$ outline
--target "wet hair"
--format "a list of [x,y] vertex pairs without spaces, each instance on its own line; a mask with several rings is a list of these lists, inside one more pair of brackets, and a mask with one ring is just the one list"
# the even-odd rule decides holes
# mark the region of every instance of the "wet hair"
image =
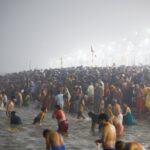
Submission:
[[44,112],[47,108],[46,107],[42,107],[41,110],[42,111]]
[[46,138],[47,134],[51,131],[48,129],[44,129],[43,132],[43,137]]
[[127,144],[123,141],[120,140],[116,141],[115,146],[116,150],[121,150],[119,149],[128,150],[130,149],[130,144]]
[[92,117],[94,113],[92,112],[88,112],[88,116],[91,117]]
[[13,95],[11,95],[11,100],[14,100],[15,98],[15,96]]
[[101,113],[99,116],[99,120],[100,120],[103,121],[101,120],[109,121],[109,116],[105,113]]
[[12,115],[14,116],[16,113],[16,111],[12,111],[11,114]]
[[122,148],[123,141],[116,141],[115,146],[116,150],[118,150]]
[[60,105],[55,105],[56,110],[57,109],[61,109]]

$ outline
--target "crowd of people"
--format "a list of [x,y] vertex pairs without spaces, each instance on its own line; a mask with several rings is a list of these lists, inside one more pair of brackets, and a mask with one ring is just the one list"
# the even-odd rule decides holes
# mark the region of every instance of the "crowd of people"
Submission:
[[[17,73],[13,73],[0,76],[0,108],[6,108],[6,113],[8,117],[11,117],[11,114],[14,110],[14,105],[20,107],[18,108],[31,106],[29,104],[34,104],[37,109],[41,109],[41,111],[36,118],[34,118],[33,124],[37,123],[41,123],[44,118],[45,113],[48,111],[53,111],[53,118],[56,118],[58,123],[58,133],[67,132],[69,127],[67,117],[66,119],[65,112],[80,119],[81,118],[85,119],[85,111],[99,116],[95,119],[91,116],[92,122],[91,128],[94,130],[94,124],[92,123],[97,124],[93,121],[96,120],[99,125],[102,126],[100,119],[101,120],[109,121],[110,125],[114,126],[116,133],[116,140],[123,136],[124,130],[124,125],[131,125],[136,124],[136,118],[147,117],[150,112],[150,66],[123,66],[115,67],[117,66],[107,67],[85,67],[81,66],[77,67],[56,69],[34,70],[25,71]],[[43,134],[44,137],[47,137],[47,133],[51,133],[47,129]],[[101,118],[100,114],[106,114]],[[112,148],[116,148],[114,144],[113,145]],[[104,146],[104,150],[107,147],[109,146]],[[53,150],[56,148],[51,148]]]

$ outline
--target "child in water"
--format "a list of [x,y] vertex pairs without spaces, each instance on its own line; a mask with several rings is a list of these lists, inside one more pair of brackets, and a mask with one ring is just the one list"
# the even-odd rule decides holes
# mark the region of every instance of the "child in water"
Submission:
[[47,113],[47,109],[48,108],[44,107],[42,109],[41,107],[41,111],[35,118],[34,117],[33,124],[41,124],[41,123],[45,117],[46,111]]

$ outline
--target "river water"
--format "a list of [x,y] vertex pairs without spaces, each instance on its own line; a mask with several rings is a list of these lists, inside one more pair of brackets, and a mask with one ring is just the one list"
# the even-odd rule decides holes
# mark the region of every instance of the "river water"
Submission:
[[[10,120],[6,117],[5,112],[0,112],[0,150],[45,150],[45,141],[43,137],[42,138],[42,133],[43,129],[48,128],[55,130],[57,129],[57,125],[56,120],[51,118],[51,112],[47,112],[45,119],[42,124],[43,125],[39,126],[32,125],[33,118],[39,113],[39,110],[31,108],[16,108],[17,115],[18,115],[22,118],[23,122],[23,124],[19,126],[10,126],[9,121]],[[79,120],[75,117],[73,117],[69,115],[67,115],[69,122],[69,134],[66,136],[64,136],[64,140],[66,145],[67,150],[96,150],[96,146],[94,142],[99,136],[98,128],[97,127],[94,133],[90,132],[91,120],[88,118],[83,120]],[[141,119],[143,120],[138,120],[138,121],[137,125],[131,126],[125,126],[125,134],[123,138],[122,139],[126,141],[138,141],[143,144],[146,150],[150,150],[150,119]],[[85,115],[87,115],[86,112]]]

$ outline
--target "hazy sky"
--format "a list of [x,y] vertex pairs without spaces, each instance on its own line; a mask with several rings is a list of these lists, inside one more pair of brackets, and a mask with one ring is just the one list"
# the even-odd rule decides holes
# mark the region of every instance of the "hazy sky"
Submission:
[[[142,63],[144,58],[137,59],[141,54],[146,53],[142,56],[147,59],[146,63],[148,63],[149,50],[150,28],[150,0],[0,0],[0,55],[1,53],[0,62],[0,73],[19,71],[37,68],[38,69],[43,69],[53,67],[60,67],[60,59],[62,56],[63,63],[63,67],[81,65],[91,65],[91,46],[93,47],[95,54],[94,61],[95,65],[108,65],[114,62],[117,64],[123,64]],[[139,50],[137,57],[133,56],[137,49]]]

